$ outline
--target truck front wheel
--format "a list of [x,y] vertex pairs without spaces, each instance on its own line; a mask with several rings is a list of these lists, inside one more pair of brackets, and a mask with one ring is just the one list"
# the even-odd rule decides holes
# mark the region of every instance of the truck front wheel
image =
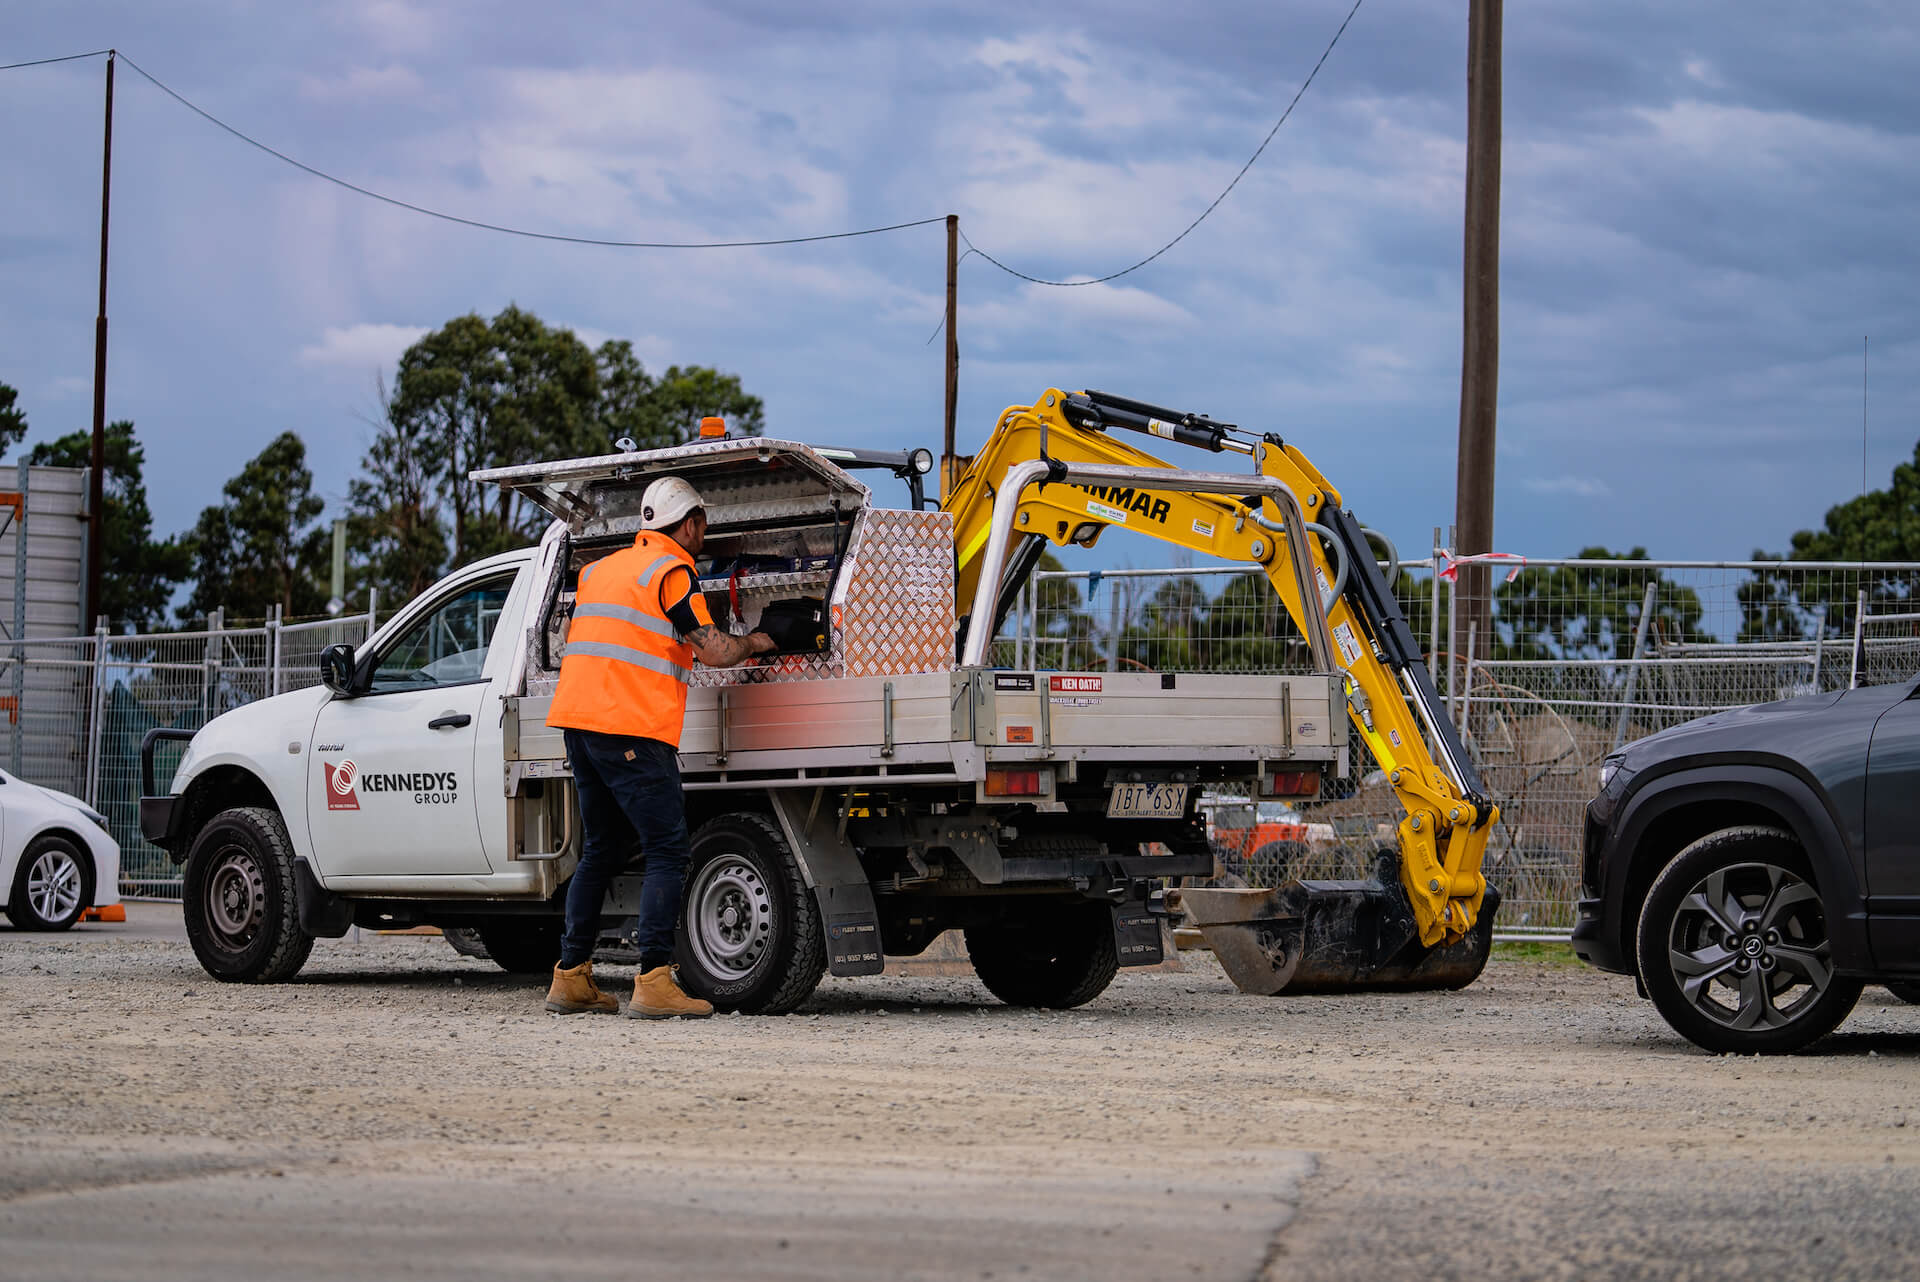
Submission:
[[299,929],[293,851],[282,817],[270,808],[240,807],[219,812],[197,835],[185,865],[183,881],[183,915],[187,935],[198,960],[211,976],[225,982],[271,983],[287,980],[299,971],[311,951],[314,938]]
[[756,1014],[784,1014],[798,1007],[815,989],[825,968],[825,945],[817,907],[781,830],[760,814],[742,813],[715,818],[693,835],[675,956],[686,991],[712,1002],[718,1010]]
[[1113,933],[1112,909],[1100,902],[1026,902],[996,923],[967,927],[964,939],[977,976],[993,994],[1009,1005],[1063,1009],[1080,1006],[1102,993],[1118,971],[1118,956]]

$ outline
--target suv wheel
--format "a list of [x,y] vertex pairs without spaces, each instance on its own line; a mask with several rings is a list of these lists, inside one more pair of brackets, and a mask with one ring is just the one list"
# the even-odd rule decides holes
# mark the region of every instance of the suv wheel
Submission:
[[1638,965],[1650,998],[1670,1025],[1693,1043],[1714,1052],[1777,1053],[1797,1050],[1838,1027],[1862,993],[1862,981],[1834,973],[1826,915],[1802,848],[1788,832],[1767,827],[1738,827],[1714,833],[1691,844],[1655,878],[1645,901],[1638,928]]

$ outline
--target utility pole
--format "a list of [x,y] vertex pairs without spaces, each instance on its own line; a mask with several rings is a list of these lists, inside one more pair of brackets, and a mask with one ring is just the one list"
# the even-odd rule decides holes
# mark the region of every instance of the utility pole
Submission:
[[[1501,63],[1503,0],[1469,0],[1468,53],[1468,94],[1463,267],[1463,343],[1456,496],[1457,556],[1490,553],[1493,544],[1499,327],[1499,239],[1502,91]],[[1490,567],[1479,564],[1461,567],[1454,589],[1460,593],[1458,620],[1475,649],[1492,649]],[[1465,717],[1469,731],[1475,719],[1468,704]],[[1476,656],[1468,655],[1468,671]]]
[[959,239],[958,216],[949,214],[946,219],[947,238],[945,334],[946,338],[944,422],[944,442],[941,463],[941,495],[943,499],[950,495],[958,478],[959,466],[956,454],[955,434],[959,356],[956,331],[958,243]]
[[96,320],[94,386],[88,510],[88,529],[85,608],[81,618],[92,618],[99,614],[102,534],[107,330],[107,285],[113,95],[116,51],[109,49],[106,66],[98,309]]

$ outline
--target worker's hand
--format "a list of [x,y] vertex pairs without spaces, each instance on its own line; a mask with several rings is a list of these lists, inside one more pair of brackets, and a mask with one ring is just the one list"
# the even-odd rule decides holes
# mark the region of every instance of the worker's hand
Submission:
[[744,638],[750,647],[753,654],[760,655],[774,652],[778,647],[772,637],[763,632],[756,631],[750,633]]

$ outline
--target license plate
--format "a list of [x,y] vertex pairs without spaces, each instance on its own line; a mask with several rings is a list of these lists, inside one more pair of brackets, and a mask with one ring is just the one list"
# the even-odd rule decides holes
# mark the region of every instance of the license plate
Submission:
[[1182,818],[1185,814],[1190,785],[1163,783],[1121,783],[1112,785],[1107,813],[1107,817]]

